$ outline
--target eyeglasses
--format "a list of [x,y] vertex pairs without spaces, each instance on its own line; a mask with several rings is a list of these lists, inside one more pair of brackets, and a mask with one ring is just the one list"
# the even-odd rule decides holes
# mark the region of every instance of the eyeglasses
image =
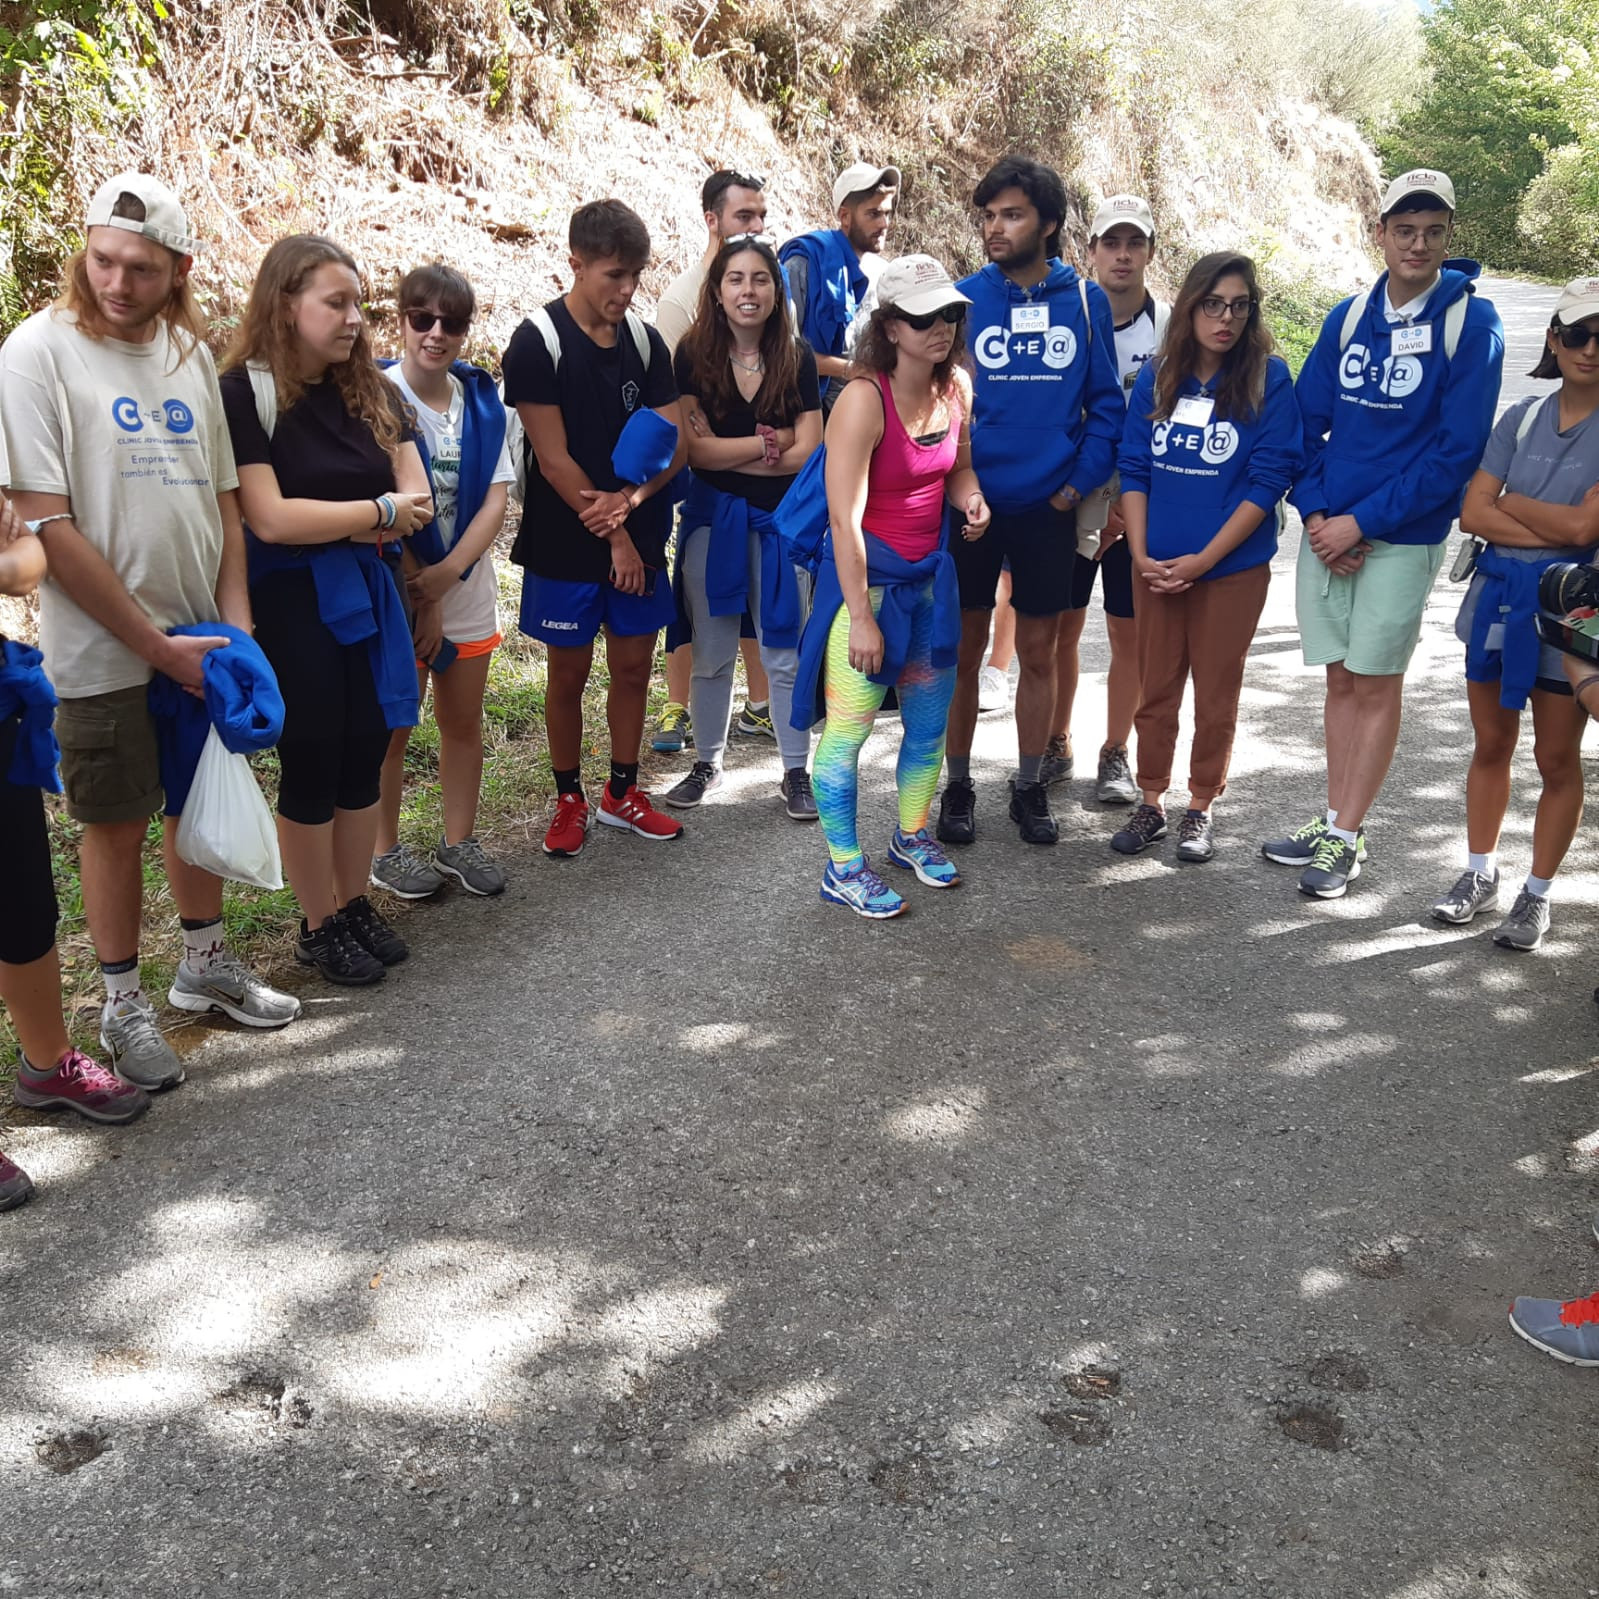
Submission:
[[1212,320],[1221,320],[1228,316],[1238,320],[1248,319],[1257,303],[1253,298],[1243,297],[1229,301],[1215,295],[1202,298],[1199,302],[1199,309]]
[[415,308],[404,311],[405,319],[410,328],[418,334],[426,334],[438,323],[447,337],[460,337],[466,334],[470,327],[470,318],[466,318],[436,314],[430,311]]
[[1389,237],[1401,248],[1410,248],[1419,241],[1425,243],[1428,249],[1436,249],[1444,243],[1449,233],[1448,225],[1439,224],[1422,228],[1401,224],[1390,224],[1387,230]]
[[917,331],[927,331],[940,321],[956,327],[964,320],[967,308],[965,304],[958,302],[946,305],[926,314],[916,315],[895,308],[892,313],[896,318]]
[[1554,329],[1559,341],[1566,349],[1574,351],[1584,350],[1591,341],[1599,340],[1599,328],[1594,328],[1585,321],[1574,325],[1561,325]]

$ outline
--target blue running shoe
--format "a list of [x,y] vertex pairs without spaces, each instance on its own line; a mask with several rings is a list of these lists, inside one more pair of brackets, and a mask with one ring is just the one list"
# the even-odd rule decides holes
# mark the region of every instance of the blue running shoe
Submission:
[[924,827],[909,836],[896,829],[888,850],[890,864],[913,871],[921,882],[933,888],[953,888],[962,882],[959,873]]
[[896,892],[888,887],[871,868],[864,855],[854,868],[842,869],[829,860],[819,894],[823,900],[846,906],[860,916],[870,919],[890,919],[903,913],[907,908],[905,900]]
[[1535,1347],[1565,1363],[1588,1367],[1599,1366],[1599,1293],[1565,1302],[1524,1296],[1516,1298],[1510,1309],[1510,1324],[1517,1334]]

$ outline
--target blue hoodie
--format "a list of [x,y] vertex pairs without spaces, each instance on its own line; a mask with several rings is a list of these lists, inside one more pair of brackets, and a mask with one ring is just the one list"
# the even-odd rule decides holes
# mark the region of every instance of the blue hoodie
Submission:
[[998,513],[1013,514],[1038,507],[1068,484],[1085,497],[1111,479],[1127,411],[1116,358],[1114,319],[1107,296],[1095,283],[1086,285],[1093,335],[1084,318],[1078,275],[1071,266],[1052,260],[1047,278],[1029,290],[1019,287],[993,262],[956,285],[972,302],[968,330],[974,380],[974,412],[971,422],[972,463],[988,503]]
[[1447,262],[1415,326],[1431,325],[1430,352],[1394,357],[1391,346],[1398,327],[1384,316],[1388,275],[1379,278],[1347,348],[1339,349],[1349,299],[1332,309],[1302,370],[1296,388],[1305,430],[1308,462],[1291,498],[1301,514],[1354,515],[1364,537],[1397,544],[1430,545],[1443,541],[1460,510],[1466,486],[1478,466],[1493,426],[1502,373],[1504,332],[1493,304],[1473,294],[1454,359],[1445,355],[1443,322],[1448,307],[1468,293],[1481,268],[1474,261]]
[[[1147,545],[1150,558],[1163,561],[1200,552],[1246,500],[1268,512],[1258,528],[1203,576],[1210,580],[1271,561],[1279,539],[1276,509],[1303,461],[1302,428],[1290,370],[1280,357],[1269,357],[1261,414],[1252,419],[1216,418],[1204,426],[1151,420],[1158,361],[1146,362],[1133,389],[1120,454],[1121,489],[1148,495]],[[1178,398],[1201,395],[1201,384],[1192,376],[1179,387]]]

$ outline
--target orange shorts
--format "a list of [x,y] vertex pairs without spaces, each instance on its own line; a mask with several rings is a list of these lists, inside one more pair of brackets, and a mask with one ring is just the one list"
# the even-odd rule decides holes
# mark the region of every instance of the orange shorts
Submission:
[[[483,657],[492,653],[503,641],[503,633],[497,631],[493,636],[481,640],[456,643],[456,660],[463,660]],[[416,664],[419,671],[428,670],[428,663],[418,659]]]

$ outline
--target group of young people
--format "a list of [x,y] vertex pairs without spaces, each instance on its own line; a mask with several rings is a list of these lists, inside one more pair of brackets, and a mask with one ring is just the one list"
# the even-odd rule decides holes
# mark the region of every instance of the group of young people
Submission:
[[[400,342],[388,362],[374,351],[358,264],[332,240],[299,234],[269,249],[218,377],[188,283],[194,242],[177,196],[148,175],[121,174],[97,193],[59,302],[25,322],[0,348],[0,431],[9,499],[0,522],[0,589],[41,589],[41,653],[8,640],[0,680],[0,797],[10,849],[0,982],[22,1049],[17,1101],[124,1122],[183,1074],[140,983],[141,849],[151,814],[165,811],[165,863],[186,946],[168,1001],[264,1028],[292,1023],[300,1006],[237,961],[221,936],[222,881],[177,854],[177,825],[192,768],[169,724],[187,697],[220,714],[219,664],[261,657],[283,698],[276,822],[285,871],[302,911],[296,956],[336,984],[376,983],[408,950],[367,893],[500,892],[506,877],[475,837],[485,684],[499,633],[492,550],[519,484],[520,631],[547,647],[546,723],[557,798],[544,853],[578,856],[594,821],[653,843],[683,836],[677,816],[717,792],[730,726],[772,731],[781,753],[775,795],[826,840],[821,896],[875,920],[902,914],[907,900],[871,864],[858,833],[858,757],[891,691],[901,720],[897,823],[879,859],[932,890],[960,883],[949,849],[976,841],[978,798],[970,757],[995,603],[1008,588],[1019,671],[1008,814],[1028,843],[1057,842],[1048,791],[1074,772],[1070,727],[1084,614],[1101,579],[1112,659],[1097,797],[1132,808],[1111,847],[1134,855],[1165,838],[1180,706],[1192,681],[1195,723],[1177,859],[1211,859],[1250,646],[1288,498],[1304,518],[1296,597],[1306,663],[1326,667],[1326,809],[1262,851],[1297,868],[1305,894],[1340,896],[1366,860],[1365,823],[1398,741],[1403,679],[1453,519],[1483,541],[1460,617],[1474,730],[1465,872],[1435,913],[1457,923],[1495,907],[1511,749],[1530,698],[1542,785],[1531,872],[1494,937],[1529,950],[1549,927],[1548,888],[1582,812],[1577,745],[1596,681],[1537,651],[1536,574],[1598,544],[1599,279],[1570,284],[1555,308],[1538,373],[1561,387],[1495,422],[1504,334],[1468,263],[1448,259],[1455,195],[1445,174],[1412,171],[1388,186],[1375,236],[1387,268],[1373,289],[1333,309],[1296,383],[1272,347],[1254,264],[1234,251],[1196,260],[1168,309],[1148,292],[1156,221],[1139,196],[1112,196],[1092,218],[1086,276],[1064,260],[1065,185],[1047,165],[1012,155],[986,174],[973,196],[985,266],[958,282],[930,256],[882,258],[901,179],[893,166],[855,165],[834,185],[835,226],[772,247],[760,179],[725,169],[704,184],[705,254],[664,293],[658,327],[631,309],[651,252],[645,223],[617,199],[582,205],[569,222],[571,288],[522,322],[503,354],[503,385],[461,358],[476,310],[472,284],[445,264],[420,265],[399,285]],[[56,784],[56,742],[67,811],[80,823],[84,910],[105,980],[101,1067],[66,1040],[41,789]],[[445,830],[426,854],[399,836],[404,749],[430,685],[439,729]],[[656,640],[675,645],[656,745],[692,744],[692,762],[657,807],[637,781]],[[583,693],[604,634],[610,773],[592,810],[582,782]],[[752,699],[734,718],[734,678],[742,642]],[[0,1166],[0,1205],[26,1180]]]

